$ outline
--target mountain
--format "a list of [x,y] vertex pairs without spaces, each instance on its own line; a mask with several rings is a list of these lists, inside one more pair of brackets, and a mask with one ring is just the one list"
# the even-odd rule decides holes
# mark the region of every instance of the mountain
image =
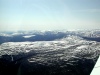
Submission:
[[[91,34],[88,30],[87,33],[85,32],[87,31],[64,31],[66,32],[60,31],[40,31],[36,33],[36,30],[35,33],[30,32],[18,34],[16,35],[11,35],[14,33],[10,33],[9,36],[19,40],[16,42],[10,40],[6,42],[5,40],[0,46],[0,75],[8,75],[6,74],[15,75],[53,75],[88,75],[91,73],[92,69],[94,66],[98,57],[100,54],[100,42],[94,40],[88,39],[87,39],[84,37],[91,38],[97,38],[97,36],[90,36],[90,34],[97,35],[99,36],[99,31],[91,31]],[[20,36],[26,39],[28,40],[18,41],[22,39],[19,38]],[[29,41],[30,38],[35,38],[33,37],[37,37],[36,40]],[[7,37],[10,38],[7,36],[3,36],[2,34],[3,37]],[[41,38],[42,38],[42,40],[38,39]],[[83,35],[82,35],[83,33],[85,34]],[[28,38],[25,38],[26,37]]]
[[18,42],[31,41],[31,42],[34,41],[32,42],[37,41],[50,41],[63,38],[70,35],[78,36],[88,40],[92,40],[100,42],[100,30],[89,30],[81,31],[83,30],[79,31],[64,31],[66,30],[62,31],[56,31],[58,30],[54,31],[39,31],[33,30],[35,31],[25,31],[11,32],[0,32],[0,44],[4,43],[5,42]]

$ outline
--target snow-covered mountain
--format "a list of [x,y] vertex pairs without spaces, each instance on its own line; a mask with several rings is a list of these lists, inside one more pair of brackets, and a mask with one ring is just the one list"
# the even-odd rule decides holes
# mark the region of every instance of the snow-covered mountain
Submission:
[[85,39],[90,40],[99,41],[100,43],[100,30],[99,29],[97,30],[85,30],[71,31],[64,31],[66,30],[62,31],[58,30],[57,32],[57,30],[53,31],[48,30],[50,31],[35,31],[37,30],[31,31],[25,31],[11,32],[0,32],[0,44],[4,43],[5,42],[18,42],[31,41],[31,42],[34,41],[52,41],[52,40],[64,38],[64,37],[69,36],[71,35],[72,37],[72,35],[81,37]]
[[[87,40],[83,38],[80,36],[78,36],[75,34],[76,32],[72,34],[72,32],[70,32],[70,36],[67,31],[67,35],[66,35],[61,38],[56,38],[55,40],[47,41],[36,41],[32,42],[28,41],[20,42],[6,42],[1,44],[0,47],[0,74],[3,75],[7,74],[20,75],[34,75],[32,74],[39,75],[89,75],[92,70],[93,67],[100,53],[100,42]],[[50,32],[46,34],[53,34],[57,35],[57,34],[62,33],[63,32],[60,32],[56,34]],[[65,31],[64,33],[66,34]],[[13,74],[12,72],[13,70]]]

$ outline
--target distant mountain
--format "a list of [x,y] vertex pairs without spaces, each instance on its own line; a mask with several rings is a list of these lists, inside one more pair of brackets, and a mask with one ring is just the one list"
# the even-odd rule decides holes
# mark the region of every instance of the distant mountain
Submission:
[[31,41],[31,42],[34,41],[51,41],[56,39],[60,39],[66,37],[70,35],[78,36],[88,40],[99,41],[100,43],[100,30],[90,30],[92,31],[89,30],[87,31],[32,31],[26,32],[26,31],[12,32],[1,32],[0,35],[0,44],[4,43],[5,42],[18,42]]

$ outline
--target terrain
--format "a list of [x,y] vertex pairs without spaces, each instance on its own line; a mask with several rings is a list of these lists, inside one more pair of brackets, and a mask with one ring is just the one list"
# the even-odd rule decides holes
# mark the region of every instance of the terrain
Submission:
[[80,31],[33,31],[25,32],[27,31],[9,32],[1,32],[0,35],[0,75],[9,75],[7,74],[14,75],[90,75],[91,72],[100,54],[100,30],[88,30],[82,31],[82,30]]

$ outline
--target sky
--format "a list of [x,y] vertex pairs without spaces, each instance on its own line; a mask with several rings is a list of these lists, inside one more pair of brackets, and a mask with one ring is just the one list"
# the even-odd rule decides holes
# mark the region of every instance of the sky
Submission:
[[100,0],[0,0],[0,31],[9,31],[26,30],[60,30],[67,29],[65,30],[82,29],[100,29]]

